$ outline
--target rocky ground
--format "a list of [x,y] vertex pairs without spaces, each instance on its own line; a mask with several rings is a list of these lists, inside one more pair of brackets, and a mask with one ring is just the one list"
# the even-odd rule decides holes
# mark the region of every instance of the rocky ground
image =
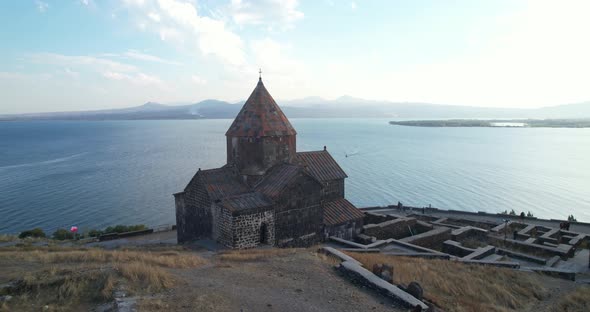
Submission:
[[[45,246],[38,246],[19,243],[14,246],[0,248],[0,287],[24,276],[25,285],[52,286],[45,280],[64,282],[52,292],[46,289],[29,286],[6,301],[6,294],[0,293],[0,311],[70,311],[75,310],[116,311],[112,302],[120,301],[120,311],[340,311],[406,311],[395,306],[391,300],[354,284],[334,270],[335,260],[316,252],[318,248],[298,249],[277,249],[269,248],[244,251],[231,251],[220,248],[208,240],[191,246],[179,247],[172,243],[174,232],[163,232],[129,239],[95,244],[89,250],[87,246]],[[530,304],[523,305],[526,311],[590,311],[590,274],[579,274],[577,282],[573,282],[529,273],[521,274],[531,274],[534,284],[544,289],[538,298],[521,296],[519,300],[531,300]],[[70,276],[89,269],[105,272],[120,281],[111,285],[115,297],[86,294],[84,298],[70,298],[79,294],[66,286]],[[143,278],[132,271],[125,274],[120,271],[130,262],[150,264]],[[99,293],[107,289],[104,283],[98,288],[78,280],[76,285],[87,287],[90,292]],[[449,289],[449,302],[459,301],[462,295]],[[445,309],[449,311],[479,311],[474,307],[463,308],[458,306]],[[423,284],[426,297],[434,286]],[[510,284],[510,274],[506,274],[506,278],[495,277],[501,281]],[[517,309],[499,307],[496,311],[522,311]],[[160,289],[150,288],[149,283],[161,285]],[[120,285],[134,286],[122,291]],[[86,252],[95,254],[92,259],[86,256]],[[142,273],[141,267],[134,267],[138,274]],[[137,254],[150,255],[145,259]],[[478,270],[479,266],[474,266],[471,270]],[[68,247],[74,250],[69,255]],[[191,257],[199,259],[192,262]],[[410,278],[420,280],[418,276]]]
[[308,250],[301,250],[297,252],[251,260],[225,260],[213,259],[209,266],[187,270],[177,270],[176,274],[185,281],[173,289],[156,298],[145,300],[139,304],[147,311],[155,311],[162,308],[175,311],[303,311],[402,311],[395,308],[390,300],[350,284],[347,280],[337,274],[333,267],[333,261],[326,261],[325,257]]

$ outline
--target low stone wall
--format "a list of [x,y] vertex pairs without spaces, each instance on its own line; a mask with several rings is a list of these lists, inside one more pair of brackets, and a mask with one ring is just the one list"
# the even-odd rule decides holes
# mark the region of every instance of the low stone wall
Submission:
[[474,260],[463,260],[462,258],[459,262],[467,264],[485,265],[488,266],[502,267],[516,269],[520,268],[520,264],[516,262],[506,262],[494,261]]
[[[394,246],[398,246],[411,250],[415,252],[424,253],[431,253],[444,255],[448,255],[448,254],[435,250],[424,247],[409,243],[398,240],[391,239],[387,241],[388,243]],[[385,251],[388,248],[384,248]]]
[[480,247],[478,248],[472,253],[464,257],[463,256],[463,260],[480,260],[488,256],[492,255],[496,253],[496,247],[488,245],[488,246],[484,247]]
[[435,248],[441,246],[443,242],[451,238],[451,229],[443,227],[439,227],[427,232],[420,234],[404,238],[400,240],[404,242],[413,244],[428,248]]
[[338,266],[338,270],[355,282],[368,288],[375,290],[383,295],[392,299],[401,306],[405,308],[409,308],[414,309],[411,311],[426,311],[429,307],[421,301],[392,284],[385,281],[366,269],[364,268],[355,261],[344,261]]
[[99,241],[113,240],[116,239],[128,237],[139,236],[152,233],[155,231],[152,229],[145,229],[147,230],[142,230],[129,232],[119,233],[109,233],[101,235],[98,238]]
[[470,226],[475,228],[479,228],[483,229],[488,230],[497,226],[498,225],[497,223],[482,221],[476,221],[465,219],[448,218],[445,222],[446,223],[461,226]]
[[475,249],[468,248],[463,246],[458,242],[451,240],[447,240],[443,242],[443,252],[459,257],[464,257],[475,252]]
[[453,240],[458,241],[462,241],[468,238],[486,239],[487,237],[488,231],[483,229],[471,226],[466,226],[459,229],[453,230],[452,232],[452,236]]
[[370,212],[365,212],[364,220],[364,224],[376,224],[396,219],[396,217],[387,215]]
[[521,269],[535,272],[546,275],[564,279],[572,281],[575,281],[576,277],[576,273],[574,271],[557,269],[545,267],[522,267]]
[[453,238],[453,240],[460,241],[462,241],[469,238],[482,239],[486,239],[488,236],[488,231],[486,230],[471,226],[466,226],[459,229],[453,230],[454,231],[450,233]]
[[532,244],[515,240],[498,238],[498,237],[489,236],[488,239],[492,244],[498,247],[511,247],[523,252],[530,253],[536,256],[551,257],[558,255],[563,259],[566,259],[573,256],[574,250],[573,246],[560,244],[558,247],[553,247],[536,244]]
[[361,263],[356,260],[355,259],[336,249],[331,247],[321,247],[319,251],[324,254],[331,256],[340,260],[341,261],[348,261],[358,263],[356,264],[361,265]]
[[500,255],[505,255],[513,258],[522,260],[539,264],[544,265],[546,265],[548,260],[544,258],[534,256],[509,250],[508,249],[498,248],[496,252]]
[[377,237],[375,238],[379,239],[387,239],[392,238],[397,239],[405,237],[411,235],[410,228],[414,226],[417,222],[417,220],[413,218],[399,218],[401,219],[392,220],[384,222],[377,224],[368,224],[363,227],[363,232],[365,235]]
[[360,232],[362,228],[362,219],[353,220],[339,225],[329,225],[331,226],[326,225],[324,228],[324,237],[328,238],[328,237],[332,236],[339,237],[344,239],[351,240],[355,239]]

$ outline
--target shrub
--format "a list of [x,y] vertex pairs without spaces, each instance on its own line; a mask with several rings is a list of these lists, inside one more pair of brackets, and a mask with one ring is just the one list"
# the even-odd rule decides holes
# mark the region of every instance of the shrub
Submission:
[[97,237],[103,234],[103,231],[99,230],[91,229],[93,230],[91,230],[86,234],[90,237]]
[[534,217],[534,215],[529,211],[528,210],[527,217]]
[[128,225],[130,226],[122,225],[117,225],[113,227],[111,226],[107,227],[104,231],[104,233],[120,233],[131,232],[135,231],[146,230],[147,228],[146,226],[142,224],[137,224],[139,225]]
[[53,238],[59,240],[74,239],[74,234],[70,232],[65,229],[59,229],[55,231],[52,236]]
[[33,228],[35,229],[23,231],[19,234],[19,238],[33,237],[38,238],[44,238],[47,236],[41,228]]

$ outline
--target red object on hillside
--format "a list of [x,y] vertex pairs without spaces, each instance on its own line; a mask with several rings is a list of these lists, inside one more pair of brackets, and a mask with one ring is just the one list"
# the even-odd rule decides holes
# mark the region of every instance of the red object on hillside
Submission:
[[76,226],[72,226],[70,230],[72,233],[76,233],[78,231],[78,227]]

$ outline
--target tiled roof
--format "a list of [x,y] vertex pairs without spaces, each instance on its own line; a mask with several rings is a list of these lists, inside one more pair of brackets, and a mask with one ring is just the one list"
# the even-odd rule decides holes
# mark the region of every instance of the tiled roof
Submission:
[[237,175],[232,170],[234,169],[227,167],[212,169],[202,170],[197,173],[201,178],[209,195],[211,200],[215,200],[238,194],[249,192],[250,188],[239,180]]
[[345,178],[348,176],[346,174],[326,149],[322,151],[300,152],[296,153],[298,163],[306,169],[312,176],[321,181],[326,181]]
[[262,194],[258,192],[251,192],[243,194],[231,196],[226,198],[221,201],[221,206],[231,211],[239,211],[260,208],[272,207],[273,203],[269,200]]
[[281,164],[283,165],[278,165],[270,169],[262,180],[255,186],[255,190],[261,192],[270,197],[274,197],[278,196],[283,189],[288,185],[292,178],[296,176],[301,172],[302,168],[296,165],[288,164]]
[[284,135],[295,135],[296,131],[292,126],[287,118],[264,86],[261,79],[260,79],[256,87],[242,108],[226,133],[226,136],[243,137],[283,136]]
[[343,198],[338,199],[324,203],[324,224],[329,225],[336,225],[344,223],[353,220],[359,219],[364,217],[363,212],[357,208],[351,203],[347,200]]

